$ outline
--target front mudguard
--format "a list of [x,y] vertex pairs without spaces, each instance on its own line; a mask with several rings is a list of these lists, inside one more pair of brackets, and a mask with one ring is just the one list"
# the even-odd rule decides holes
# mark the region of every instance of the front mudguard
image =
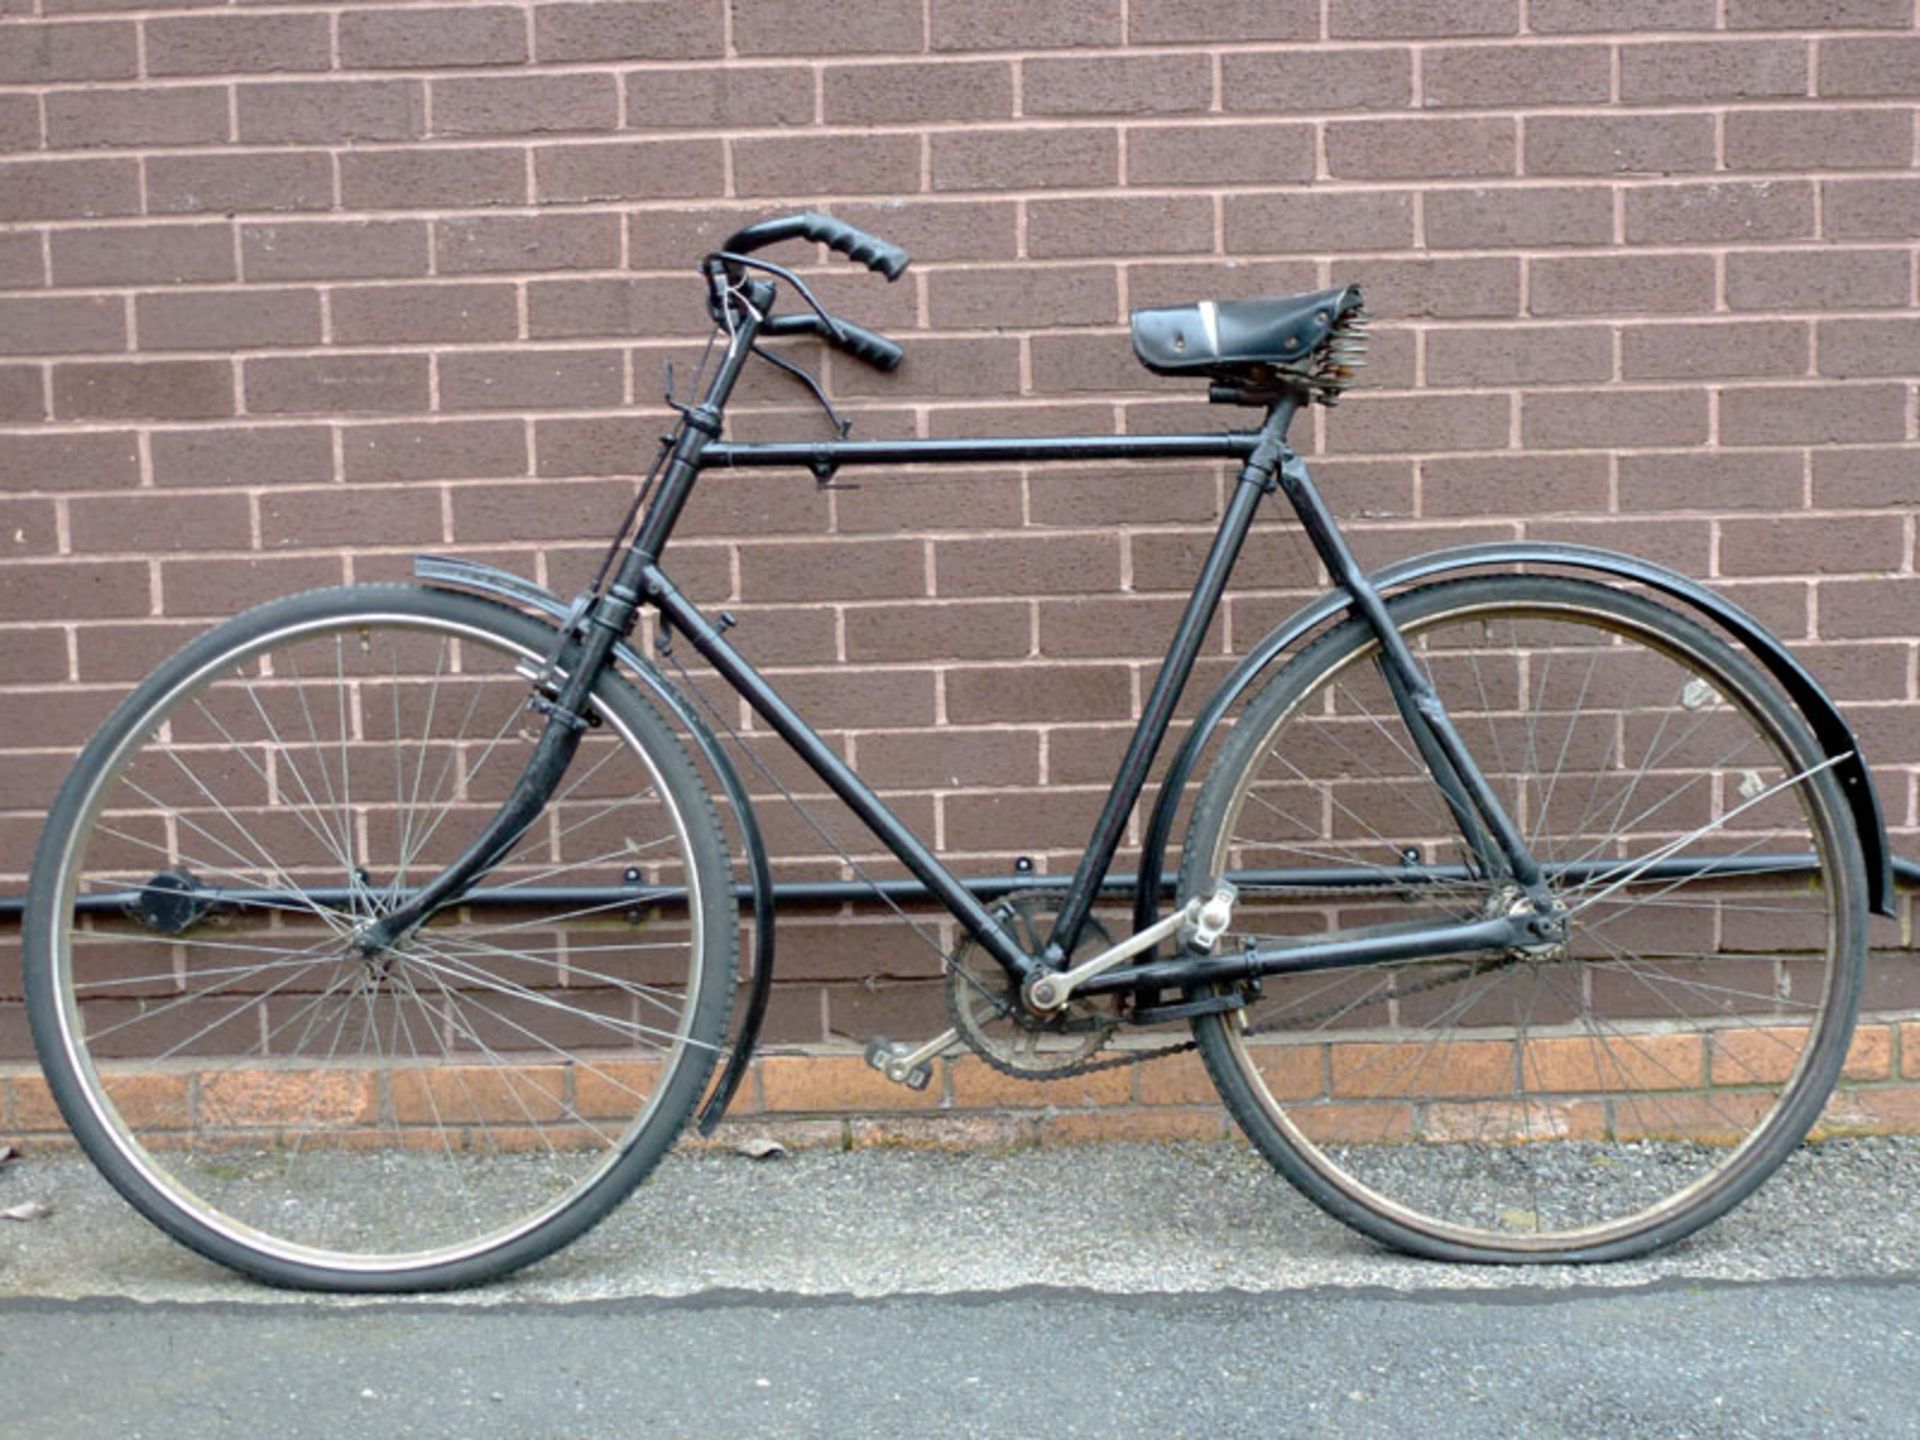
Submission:
[[[1893,864],[1875,785],[1853,734],[1832,699],[1780,642],[1756,619],[1721,595],[1678,573],[1631,556],[1594,547],[1546,542],[1500,542],[1441,550],[1394,563],[1368,577],[1383,593],[1454,573],[1524,565],[1581,571],[1636,583],[1675,599],[1731,636],[1776,679],[1799,708],[1828,757],[1837,759],[1832,769],[1852,810],[1866,866],[1870,907],[1879,915],[1893,916]],[[1164,778],[1144,840],[1135,895],[1135,929],[1145,928],[1157,918],[1159,894],[1175,812],[1209,739],[1238,700],[1286,651],[1349,608],[1346,595],[1335,591],[1306,606],[1268,634],[1243,659],[1201,711]]]
[[[746,854],[748,891],[754,922],[753,964],[745,1002],[727,1064],[697,1118],[699,1133],[710,1134],[724,1114],[745,1075],[768,1006],[774,950],[774,899],[770,864],[755,813],[737,771],[719,741],[692,703],[647,659],[623,641],[615,647],[615,656],[629,677],[681,725],[720,786],[734,814]],[[426,584],[484,593],[539,612],[559,623],[567,620],[571,608],[557,595],[508,571],[474,561],[421,554],[414,559],[413,576]]]

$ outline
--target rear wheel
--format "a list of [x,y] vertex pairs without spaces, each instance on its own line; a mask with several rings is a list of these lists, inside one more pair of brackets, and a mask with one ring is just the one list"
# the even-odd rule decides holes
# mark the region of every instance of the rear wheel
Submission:
[[539,727],[521,669],[544,658],[554,635],[530,617],[474,597],[394,585],[299,595],[243,614],[196,640],[140,686],[90,743],[54,803],[36,859],[27,912],[27,999],[40,1060],[71,1130],[113,1184],[151,1219],[201,1253],[273,1283],[344,1290],[415,1289],[473,1284],[548,1254],[602,1218],[659,1161],[697,1102],[722,1045],[737,939],[729,865],[714,810],[671,730],[630,686],[609,673],[592,695],[593,725],[548,807],[483,885],[498,902],[447,909],[389,952],[368,960],[350,938],[465,848],[516,780]]
[[[1267,1159],[1331,1214],[1394,1246],[1451,1260],[1602,1260],[1643,1252],[1697,1229],[1749,1195],[1806,1133],[1835,1081],[1849,1040],[1865,957],[1865,882],[1856,837],[1825,756],[1791,707],[1756,668],[1694,622],[1633,594],[1566,578],[1502,576],[1435,585],[1394,598],[1389,609],[1572,920],[1567,942],[1541,954],[1444,957],[1271,977],[1245,1009],[1195,1022],[1202,1053],[1227,1106]],[[1389,694],[1372,631],[1353,621],[1328,633],[1287,666],[1248,706],[1203,787],[1185,853],[1182,893],[1203,893],[1217,876],[1245,877],[1228,946],[1372,925],[1482,918],[1516,902],[1518,892],[1475,865]]]

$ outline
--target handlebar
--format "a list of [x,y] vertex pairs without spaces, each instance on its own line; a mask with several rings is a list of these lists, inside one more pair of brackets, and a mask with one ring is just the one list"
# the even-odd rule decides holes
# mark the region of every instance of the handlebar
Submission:
[[897,280],[910,265],[910,256],[901,247],[868,234],[840,220],[813,212],[806,212],[757,222],[734,233],[721,248],[740,255],[789,239],[804,238],[823,243],[885,276],[889,282]]
[[816,335],[857,358],[885,372],[895,371],[906,357],[901,346],[887,337],[840,317],[833,317],[833,325],[838,327],[838,335],[817,315],[806,313],[774,317],[762,325],[761,333],[775,336],[797,334]]
[[[731,234],[715,259],[723,263],[729,276],[737,283],[743,268],[738,258],[755,250],[791,239],[807,239],[823,243],[894,281],[906,271],[911,259],[904,249],[827,215],[808,212],[760,220]],[[762,333],[773,335],[806,333],[817,335],[841,350],[884,371],[895,371],[905,358],[901,347],[886,337],[842,318],[808,314],[776,317],[763,324]],[[799,278],[775,266],[773,271],[806,290]]]

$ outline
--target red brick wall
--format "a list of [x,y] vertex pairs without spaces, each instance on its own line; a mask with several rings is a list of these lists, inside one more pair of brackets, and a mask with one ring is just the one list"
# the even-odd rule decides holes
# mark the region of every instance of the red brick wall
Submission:
[[[247,602],[308,585],[401,573],[416,549],[474,554],[569,591],[618,517],[659,421],[660,362],[697,356],[703,309],[690,264],[742,219],[817,205],[908,245],[916,267],[893,287],[841,263],[811,266],[830,305],[905,341],[910,362],[893,378],[827,358],[828,383],[866,436],[1146,430],[1236,423],[1132,364],[1123,327],[1128,307],[1361,281],[1379,319],[1363,390],[1296,433],[1363,554],[1379,561],[1442,543],[1526,535],[1612,544],[1708,577],[1777,626],[1846,701],[1878,770],[1897,846],[1918,850],[1914,530],[1919,47],[1913,0],[919,0],[231,6],[134,0],[0,0],[0,615],[0,890],[17,891],[40,812],[72,750],[129,684],[193,630]],[[863,489],[819,493],[799,474],[712,478],[691,507],[669,566],[696,597],[734,610],[742,644],[963,871],[1002,871],[1023,850],[1060,869],[1084,837],[1222,499],[1215,469],[1159,466],[862,477]],[[772,1037],[815,1041],[930,1020],[931,958],[901,931],[795,916]],[[1312,582],[1300,548],[1276,522],[1251,547],[1196,683],[1206,685]],[[747,385],[732,425],[742,439],[823,433],[800,392],[770,373]],[[805,828],[776,807],[765,818],[788,875],[838,874]],[[19,1017],[0,1008],[0,1045],[17,1054]]]

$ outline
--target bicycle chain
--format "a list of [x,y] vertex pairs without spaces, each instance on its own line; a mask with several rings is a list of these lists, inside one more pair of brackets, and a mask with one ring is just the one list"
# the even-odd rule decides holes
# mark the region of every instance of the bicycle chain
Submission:
[[1063,1065],[1040,1073],[1021,1069],[1002,1060],[988,1048],[975,1043],[962,1028],[960,1033],[968,1048],[991,1068],[1003,1074],[1026,1081],[1046,1081],[1099,1072],[1150,1061],[1195,1049],[1198,1043],[1190,1039],[1148,1050],[1132,1051],[1105,1059],[1092,1059]]
[[1047,1080],[1094,1073],[1152,1061],[1196,1049],[1198,1043],[1191,1039],[1148,1050],[1131,1051],[1102,1060],[1088,1060],[1040,1075],[1020,1071],[1006,1066],[989,1055],[980,1056],[994,1069],[1029,1080]]
[[[994,1070],[1028,1081],[1090,1074],[1148,1062],[1197,1049],[1197,1041],[1188,1039],[1152,1049],[1132,1051],[1103,1060],[1089,1059],[1038,1075],[1006,1064],[982,1047],[969,1042],[969,1047]],[[1371,894],[1405,894],[1406,885],[1384,883],[1374,885],[1334,887],[1287,887],[1283,890],[1241,891],[1242,895],[1263,893],[1284,894],[1291,898],[1342,898]],[[1255,1036],[1308,1027],[1320,1020],[1340,1014],[1350,1006],[1343,1002],[1301,1015],[1283,1017],[1247,1029],[1246,1034]],[[1495,962],[1471,964],[1463,971],[1425,981],[1395,992],[1392,998],[1400,999],[1457,984],[1512,961],[1504,958]]]

